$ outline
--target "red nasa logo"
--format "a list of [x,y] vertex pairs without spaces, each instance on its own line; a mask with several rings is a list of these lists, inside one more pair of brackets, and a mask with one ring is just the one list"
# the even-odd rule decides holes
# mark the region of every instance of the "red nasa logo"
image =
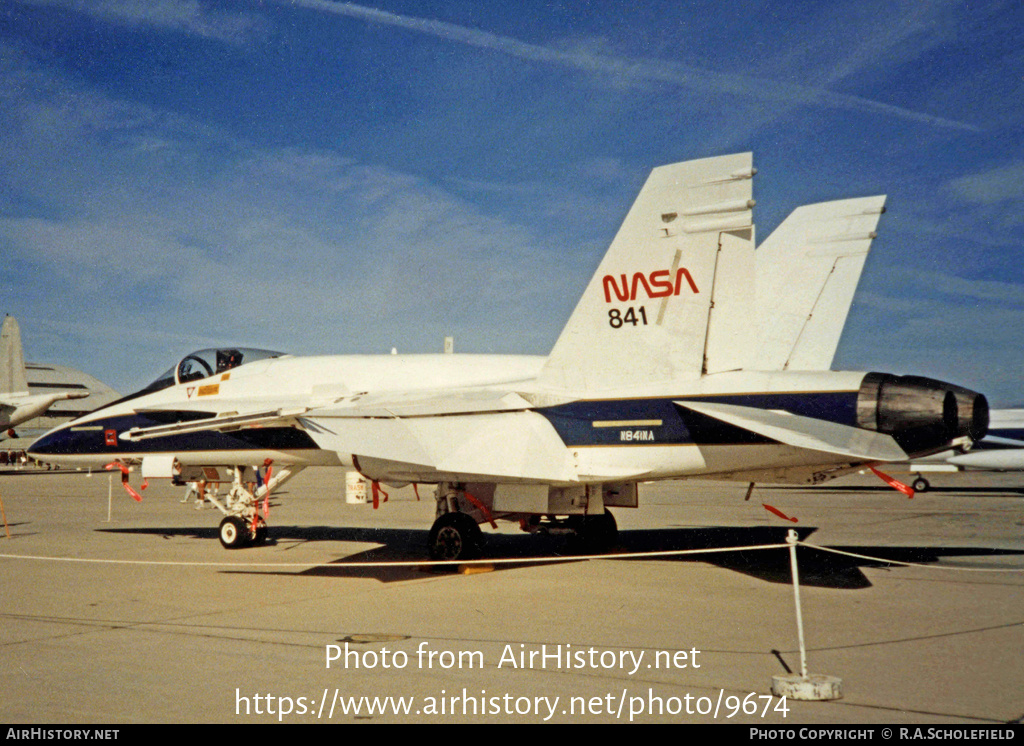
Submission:
[[621,274],[621,288],[614,275],[605,275],[602,280],[606,302],[611,303],[613,291],[617,301],[632,301],[636,299],[639,287],[642,287],[648,298],[661,298],[680,294],[684,277],[693,293],[700,293],[692,277],[686,268],[679,268],[676,273],[675,279],[673,284],[670,270],[660,270],[651,272],[648,276],[641,272],[634,272],[631,282],[626,273]]

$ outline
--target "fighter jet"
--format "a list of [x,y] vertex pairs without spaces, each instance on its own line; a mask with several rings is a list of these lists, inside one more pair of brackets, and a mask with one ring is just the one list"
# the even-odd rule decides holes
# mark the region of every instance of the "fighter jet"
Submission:
[[[751,153],[741,153],[654,168],[548,357],[472,355],[299,356],[229,347],[188,354],[142,391],[48,433],[30,447],[31,456],[60,464],[90,468],[141,464],[143,475],[186,480],[232,480],[231,491],[221,502],[220,541],[230,549],[264,541],[268,492],[309,464],[355,469],[374,484],[436,484],[436,518],[427,540],[431,557],[454,562],[480,553],[481,524],[510,519],[528,531],[575,530],[591,550],[609,546],[617,527],[608,507],[637,507],[639,482],[700,477],[810,484],[873,464],[939,451],[984,436],[989,422],[985,396],[955,385],[919,377],[798,369],[801,331],[770,343],[755,319],[775,307],[800,308],[786,297],[825,292],[829,273],[788,281],[758,267],[754,247]],[[809,234],[801,251],[836,265],[836,242]],[[853,211],[861,222],[877,221],[880,205],[875,202]],[[800,289],[788,282],[817,283]]]

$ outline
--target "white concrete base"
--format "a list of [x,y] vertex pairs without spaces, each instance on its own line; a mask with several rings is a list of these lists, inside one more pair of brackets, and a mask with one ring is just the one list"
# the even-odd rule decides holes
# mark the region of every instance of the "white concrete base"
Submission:
[[842,695],[842,684],[841,679],[832,676],[816,674],[809,674],[806,679],[798,674],[772,676],[772,692],[775,696],[804,701],[824,701],[840,699]]

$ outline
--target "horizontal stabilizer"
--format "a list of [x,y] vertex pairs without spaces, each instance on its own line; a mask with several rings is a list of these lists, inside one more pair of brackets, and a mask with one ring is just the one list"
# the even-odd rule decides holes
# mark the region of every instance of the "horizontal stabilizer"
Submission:
[[982,449],[948,458],[948,462],[959,467],[987,470],[1010,470],[1015,471],[1024,469],[1024,449],[1016,448],[998,449]]
[[890,435],[822,420],[796,415],[785,412],[716,403],[685,401],[675,401],[677,405],[790,446],[874,461],[904,461],[909,457]]
[[1024,448],[1024,440],[1016,439],[992,435],[990,431],[983,439],[984,444],[989,445],[1003,446],[1013,448]]

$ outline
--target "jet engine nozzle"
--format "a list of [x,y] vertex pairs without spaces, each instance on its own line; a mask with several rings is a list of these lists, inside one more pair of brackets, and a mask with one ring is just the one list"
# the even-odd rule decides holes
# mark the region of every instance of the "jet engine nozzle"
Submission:
[[908,454],[922,453],[943,448],[956,438],[966,436],[977,441],[987,433],[989,422],[989,410],[987,400],[983,395],[955,385],[919,376],[898,376],[880,373],[869,373],[863,378],[857,401],[857,423],[860,427],[892,435]]

